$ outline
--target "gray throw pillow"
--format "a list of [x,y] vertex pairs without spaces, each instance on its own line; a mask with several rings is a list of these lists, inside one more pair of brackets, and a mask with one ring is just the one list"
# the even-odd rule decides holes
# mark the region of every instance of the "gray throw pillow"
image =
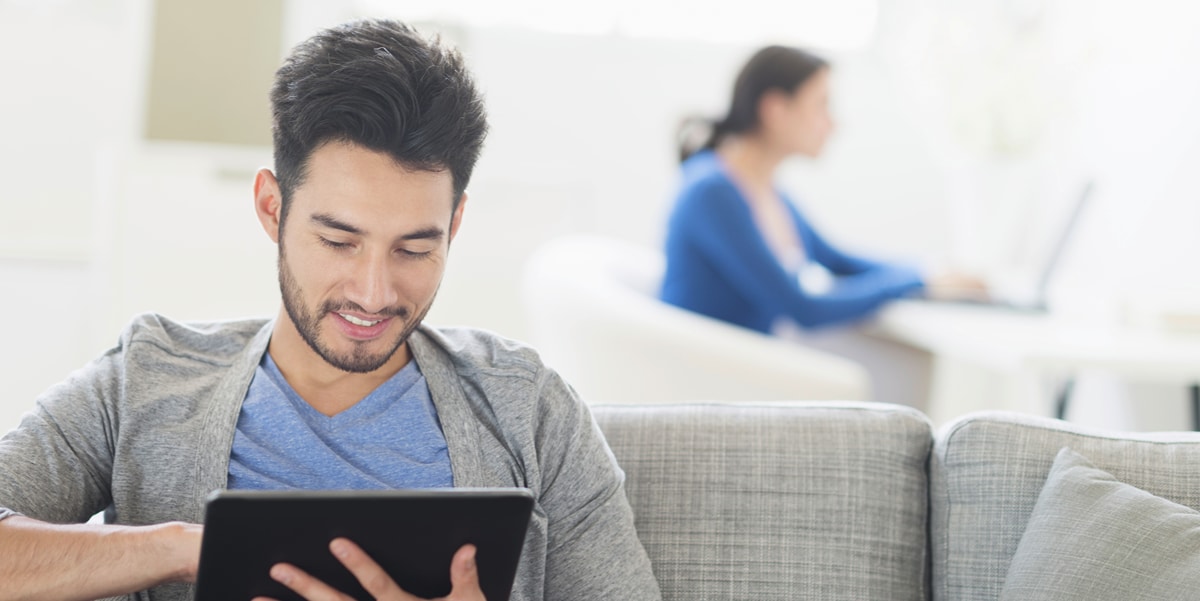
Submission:
[[1000,597],[1001,601],[1020,601],[1190,600],[1200,595],[1200,512],[1116,480],[1113,476],[1093,466],[1086,458],[1065,447],[1057,455],[1011,563]]

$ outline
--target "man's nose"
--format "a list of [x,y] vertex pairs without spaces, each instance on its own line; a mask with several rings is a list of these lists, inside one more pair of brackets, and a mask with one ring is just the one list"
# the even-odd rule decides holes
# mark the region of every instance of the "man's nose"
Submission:
[[365,311],[376,314],[396,306],[399,297],[392,283],[390,256],[380,253],[364,253],[358,260],[346,291],[347,299],[357,304]]

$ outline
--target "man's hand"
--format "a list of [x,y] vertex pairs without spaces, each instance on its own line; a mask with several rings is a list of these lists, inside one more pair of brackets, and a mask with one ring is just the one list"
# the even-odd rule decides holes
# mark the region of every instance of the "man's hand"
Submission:
[[[420,599],[402,590],[380,566],[358,546],[343,537],[331,541],[330,550],[356,578],[362,587],[377,601],[421,601]],[[455,553],[450,567],[451,590],[448,596],[433,601],[486,601],[480,589],[475,561],[475,546],[465,545]],[[270,572],[271,577],[309,601],[353,601],[351,597],[331,587],[290,564],[282,563],[274,565]],[[252,601],[275,601],[264,597],[258,597]]]

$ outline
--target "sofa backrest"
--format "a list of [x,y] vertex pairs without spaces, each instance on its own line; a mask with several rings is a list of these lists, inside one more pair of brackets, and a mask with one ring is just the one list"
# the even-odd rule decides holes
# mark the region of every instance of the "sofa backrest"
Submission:
[[836,601],[872,599],[919,600],[928,599],[927,463],[933,440],[929,419],[912,408],[872,403],[773,403],[769,404],[599,405],[592,410],[626,476],[626,492],[634,510],[637,527],[667,601],[821,599]]
[[1009,413],[992,412],[968,415],[940,429],[930,463],[931,493],[930,535],[931,539],[933,599],[964,601],[994,601],[999,599],[1011,562],[1058,451],[1067,446],[1120,481],[1197,510],[1200,503],[1200,434],[1183,432],[1142,434],[1103,432],[1052,419]]

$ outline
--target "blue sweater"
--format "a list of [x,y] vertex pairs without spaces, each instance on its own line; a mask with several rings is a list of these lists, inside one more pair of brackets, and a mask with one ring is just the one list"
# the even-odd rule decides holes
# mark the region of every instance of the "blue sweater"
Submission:
[[686,160],[682,167],[682,182],[669,223],[665,247],[667,266],[659,297],[666,303],[767,334],[777,319],[787,316],[806,329],[856,320],[874,312],[881,304],[923,287],[921,276],[913,268],[869,260],[839,251],[819,236],[785,195],[785,200],[808,261],[817,262],[836,276],[832,289],[816,295],[802,289],[797,274],[785,270],[768,246],[755,223],[746,199],[724,170],[715,152],[703,151]]

